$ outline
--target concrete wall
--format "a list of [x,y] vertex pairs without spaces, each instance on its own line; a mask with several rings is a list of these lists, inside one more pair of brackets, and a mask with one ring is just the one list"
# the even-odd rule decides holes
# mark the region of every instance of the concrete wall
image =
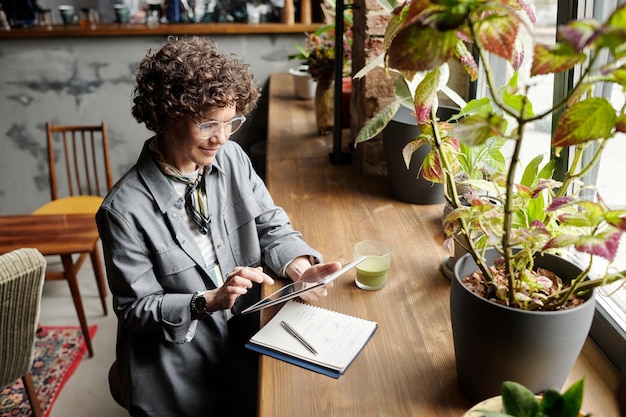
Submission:
[[[45,121],[61,124],[98,123],[103,119],[109,126],[110,147],[114,180],[118,179],[135,161],[143,143],[151,133],[132,118],[130,111],[135,68],[148,49],[158,48],[165,42],[165,36],[150,37],[41,39],[0,40],[0,214],[29,213],[50,199],[49,192],[45,137]],[[250,64],[260,84],[265,86],[272,72],[284,72],[298,63],[288,60],[288,55],[295,52],[294,45],[304,43],[303,34],[281,34],[277,35],[261,35],[211,36],[222,50],[240,55]],[[264,93],[257,109],[237,137],[247,151],[253,143],[265,140],[267,128],[267,100]]]

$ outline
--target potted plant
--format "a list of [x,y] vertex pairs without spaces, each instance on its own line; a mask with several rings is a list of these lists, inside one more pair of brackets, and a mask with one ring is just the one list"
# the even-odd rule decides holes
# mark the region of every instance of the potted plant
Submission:
[[[421,73],[414,74],[412,79],[405,78],[405,74],[389,69],[394,79],[394,96],[392,101],[366,122],[357,135],[355,143],[358,144],[378,136],[382,135],[385,158],[391,194],[399,200],[415,204],[437,204],[445,201],[440,176],[434,171],[436,160],[428,142],[421,142],[417,148],[415,139],[419,137],[424,126],[417,123],[414,113],[413,97],[420,82],[424,79]],[[494,170],[502,170],[504,166],[504,157],[500,150],[505,141],[497,138],[491,138],[479,146],[469,147],[448,135],[447,145],[454,154],[456,162],[452,168],[457,179],[462,178],[466,180],[484,178],[487,172]],[[460,108],[467,105],[466,101],[454,91],[447,86],[449,75],[448,65],[444,64],[437,89],[452,101],[454,106],[437,106],[437,117],[444,123],[454,123],[459,117]],[[376,60],[356,74],[355,78],[362,77],[374,67],[381,64],[383,60]]]
[[[624,43],[626,36],[626,6],[619,6],[604,23],[590,20],[572,22],[560,28],[556,46],[534,45],[530,77],[568,71],[579,65],[581,76],[563,101],[536,115],[527,93],[534,84],[517,82],[521,59],[518,36],[535,22],[531,8],[522,0],[412,0],[394,9],[385,36],[385,65],[400,72],[409,80],[416,71],[425,73],[413,96],[414,113],[423,134],[405,148],[405,156],[426,143],[433,149],[428,173],[443,184],[445,199],[453,208],[444,218],[444,229],[450,241],[455,240],[470,253],[457,263],[451,289],[451,314],[458,378],[462,389],[473,401],[496,395],[503,380],[517,380],[535,392],[562,385],[584,343],[593,316],[594,288],[625,279],[626,271],[616,272],[609,268],[599,276],[590,276],[597,256],[612,262],[626,225],[626,210],[611,210],[596,193],[586,197],[585,192],[594,189],[582,179],[599,159],[607,140],[626,130],[625,108],[616,111],[606,99],[593,96],[593,88],[600,80],[623,88],[626,83],[623,73]],[[471,49],[480,58],[491,97],[471,102],[461,110],[461,118],[454,124],[440,123],[436,116],[438,87],[443,65],[453,57],[462,62],[473,80],[478,77],[478,66]],[[488,178],[464,182],[470,188],[461,195],[457,190],[457,140],[473,147],[495,137],[513,142],[511,159],[505,172],[492,172]],[[527,138],[528,124],[552,115],[558,120],[550,143],[556,154],[568,148],[571,162],[561,178],[553,178],[555,164],[552,159],[542,165],[543,155],[538,155],[523,169],[519,153]],[[505,86],[496,85],[487,55],[492,53],[510,62],[513,74]],[[550,262],[560,260],[572,252],[586,256],[580,266],[553,266]],[[609,52],[608,63],[599,66],[599,56]],[[582,327],[573,326],[569,316]]]
[[[305,46],[296,45],[297,53],[289,56],[290,59],[299,59],[306,68],[311,78],[316,84],[314,97],[317,127],[320,134],[327,134],[332,132],[334,123],[334,71],[336,34],[333,14],[329,11],[324,19],[329,22],[321,26],[314,32],[306,34]],[[343,55],[343,76],[349,76],[351,71],[352,23],[352,11],[349,9],[344,12]],[[323,10],[331,10],[328,6],[334,6],[334,0],[325,0],[324,4],[328,7]],[[342,85],[342,89],[347,95],[351,90],[351,84]],[[342,108],[349,109],[346,104]]]
[[476,405],[466,413],[464,417],[588,417],[592,415],[580,412],[583,398],[584,380],[580,379],[573,384],[563,393],[553,388],[538,396],[523,385],[512,381],[503,382],[500,396],[490,398]]
[[308,70],[308,65],[302,64],[297,67],[291,68],[288,71],[292,77],[294,84],[294,91],[296,96],[300,99],[310,99],[314,98],[317,85],[316,81],[313,79]]

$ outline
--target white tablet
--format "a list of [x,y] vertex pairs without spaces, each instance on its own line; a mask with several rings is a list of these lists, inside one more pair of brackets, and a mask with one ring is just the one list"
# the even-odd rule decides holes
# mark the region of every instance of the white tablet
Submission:
[[242,311],[241,314],[246,314],[258,311],[268,307],[276,305],[322,287],[330,283],[367,258],[363,256],[345,265],[339,270],[333,273],[326,271],[320,273],[302,280],[288,284],[270,295]]

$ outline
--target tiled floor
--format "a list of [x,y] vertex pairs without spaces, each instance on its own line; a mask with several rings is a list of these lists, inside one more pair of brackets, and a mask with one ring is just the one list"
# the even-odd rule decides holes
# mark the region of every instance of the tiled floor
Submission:
[[[109,314],[104,316],[99,298],[91,264],[88,260],[82,267],[79,273],[79,284],[86,316],[89,325],[98,325],[98,330],[92,341],[95,355],[89,359],[87,352],[76,370],[62,390],[52,408],[51,417],[117,417],[128,416],[124,409],[115,403],[109,392],[107,376],[109,368],[114,359],[115,354],[116,326],[116,318],[111,309],[111,295],[107,299],[109,306]],[[67,283],[63,281],[47,281],[44,286],[40,320],[43,325],[79,325],[76,311],[74,307]],[[59,263],[59,259],[52,257],[48,259],[49,264]]]

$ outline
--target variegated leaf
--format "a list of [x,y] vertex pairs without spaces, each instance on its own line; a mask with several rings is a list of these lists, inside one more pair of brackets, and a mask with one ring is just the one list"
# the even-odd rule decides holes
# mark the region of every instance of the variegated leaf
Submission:
[[580,52],[592,42],[599,35],[600,24],[595,20],[587,19],[589,20],[579,20],[571,22],[567,25],[558,28],[558,38],[572,46],[572,47],[575,52]]
[[563,46],[555,47],[551,47],[537,43],[534,48],[534,52],[531,70],[531,76],[545,74],[560,73],[568,70],[572,68],[577,64],[585,61],[585,54],[574,51],[572,48]]
[[415,139],[410,142],[403,148],[402,153],[403,159],[408,170],[410,165],[413,154],[414,153],[425,144],[428,144],[428,139],[424,135],[420,135]]
[[475,81],[478,77],[478,65],[474,57],[468,49],[465,44],[461,39],[458,39],[456,45],[455,54],[455,58],[459,61],[466,71],[470,77],[470,81]]
[[503,135],[502,131],[506,125],[506,121],[500,116],[494,113],[484,114],[486,113],[476,113],[463,119],[452,126],[452,134],[461,142],[471,146],[483,144],[488,138],[495,136],[499,137]]
[[513,55],[513,51],[519,28],[519,19],[515,18],[513,14],[491,14],[477,23],[476,33],[481,46],[487,51],[503,58],[508,61],[512,61]]
[[615,227],[624,232],[626,232],[626,210],[616,210],[614,211],[610,211],[605,214],[605,220],[611,225]]
[[565,147],[603,138],[606,139],[610,136],[615,125],[617,118],[615,111],[607,100],[603,98],[589,98],[566,109],[560,116],[555,133],[552,139],[552,146],[557,147]]
[[393,117],[396,113],[401,104],[400,104],[399,100],[388,105],[366,122],[362,129],[359,132],[355,140],[355,145],[359,143],[364,142],[371,139],[380,133]]
[[424,124],[431,120],[431,111],[437,96],[440,74],[440,69],[438,68],[429,72],[428,72],[422,81],[418,86],[415,93],[414,102],[416,116],[418,124]]
[[582,252],[602,257],[610,262],[613,262],[617,253],[622,232],[613,228],[606,231],[602,234],[598,236],[583,236],[575,246],[576,249]]
[[436,68],[443,64],[453,57],[456,46],[456,35],[454,31],[439,32],[435,29],[429,27],[413,24],[400,31],[393,40],[388,51],[388,66],[401,70],[428,71]]

